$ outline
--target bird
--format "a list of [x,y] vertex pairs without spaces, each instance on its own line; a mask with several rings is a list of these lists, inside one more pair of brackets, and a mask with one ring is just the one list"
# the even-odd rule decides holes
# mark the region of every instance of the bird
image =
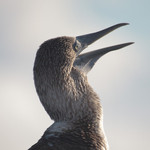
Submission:
[[48,127],[42,136],[37,143],[30,147],[29,150],[108,150],[108,143],[105,134],[103,126],[103,111],[99,96],[96,93],[90,85],[89,85],[87,77],[88,72],[91,70],[99,58],[111,51],[117,50],[132,44],[134,42],[130,42],[108,47],[99,49],[90,52],[79,54],[90,45],[107,34],[118,28],[129,24],[127,23],[120,23],[96,32],[87,34],[74,37],[66,36],[58,37],[45,41],[39,48],[36,54],[33,70],[34,74],[34,80],[36,91],[43,106],[50,117],[54,122],[50,127]]

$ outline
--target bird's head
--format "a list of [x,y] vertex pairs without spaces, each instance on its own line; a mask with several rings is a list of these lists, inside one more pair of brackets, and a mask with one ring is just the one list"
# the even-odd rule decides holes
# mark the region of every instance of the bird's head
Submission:
[[122,23],[110,27],[101,31],[89,34],[79,36],[75,37],[67,37],[65,36],[52,39],[45,41],[40,47],[37,53],[35,64],[35,68],[38,66],[47,67],[44,69],[50,69],[53,73],[58,70],[59,72],[56,73],[63,73],[65,70],[65,74],[70,73],[72,68],[73,67],[77,68],[81,71],[85,73],[88,73],[94,65],[97,60],[102,56],[107,53],[111,51],[119,49],[129,45],[133,43],[133,42],[126,43],[109,47],[101,49],[96,50],[91,52],[82,54],[80,55],[81,52],[91,44],[102,37],[114,30],[122,26],[127,25],[127,23]]

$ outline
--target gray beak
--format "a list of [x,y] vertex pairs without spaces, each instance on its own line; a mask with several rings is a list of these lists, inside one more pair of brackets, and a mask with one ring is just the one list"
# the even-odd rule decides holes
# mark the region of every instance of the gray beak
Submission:
[[93,43],[97,40],[109,33],[116,29],[125,25],[128,25],[128,23],[121,23],[116,25],[115,25],[101,31],[97,32],[76,37],[76,42],[79,43],[80,43],[80,48],[77,52],[77,56],[75,61],[74,63],[74,67],[78,68],[84,72],[84,73],[88,73],[92,68],[98,59],[105,54],[111,51],[117,50],[127,46],[133,44],[133,42],[126,43],[109,47],[101,49],[96,50],[91,52],[80,55],[79,54],[89,45]]
[[108,28],[105,29],[97,32],[84,35],[78,36],[76,38],[77,41],[81,44],[82,48],[81,47],[82,50],[88,47],[88,45],[89,45],[93,43],[104,36],[116,29],[123,26],[128,25],[128,23],[119,23],[121,24],[117,24]]

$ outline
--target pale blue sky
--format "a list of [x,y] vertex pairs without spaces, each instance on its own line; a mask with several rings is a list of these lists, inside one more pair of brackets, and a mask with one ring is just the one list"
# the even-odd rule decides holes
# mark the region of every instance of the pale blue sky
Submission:
[[149,17],[150,3],[148,0],[139,1],[133,0],[111,0],[103,2],[99,0],[74,0],[16,0],[0,0],[0,55],[0,116],[1,120],[0,137],[0,149],[9,150],[9,149],[20,150],[27,149],[39,139],[48,126],[52,123],[39,101],[34,86],[32,70],[36,51],[41,43],[46,40],[55,37],[65,35],[73,36],[80,35],[100,30],[115,24],[123,22],[127,22],[131,24],[121,28],[113,32],[89,47],[86,51],[97,49],[103,47],[121,43],[134,41],[135,44],[118,51],[106,55],[99,60],[88,76],[90,83],[100,97],[103,105],[104,113],[104,127],[108,140],[109,145],[111,150],[134,150],[149,149],[150,129],[150,68],[150,52],[149,48],[150,38],[150,21]]

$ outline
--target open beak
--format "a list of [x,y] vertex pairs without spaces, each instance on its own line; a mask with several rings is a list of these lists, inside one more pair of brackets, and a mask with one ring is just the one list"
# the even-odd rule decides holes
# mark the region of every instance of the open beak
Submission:
[[133,44],[133,42],[126,43],[109,47],[97,50],[80,55],[79,54],[89,45],[93,43],[97,40],[109,33],[116,29],[125,25],[128,25],[128,23],[120,23],[105,29],[101,31],[89,34],[78,36],[77,35],[76,40],[79,44],[80,42],[80,49],[78,50],[76,59],[74,63],[74,66],[78,68],[84,72],[86,73],[89,72],[94,65],[95,63],[100,57],[109,52],[112,51],[119,49],[120,49],[129,45]]

